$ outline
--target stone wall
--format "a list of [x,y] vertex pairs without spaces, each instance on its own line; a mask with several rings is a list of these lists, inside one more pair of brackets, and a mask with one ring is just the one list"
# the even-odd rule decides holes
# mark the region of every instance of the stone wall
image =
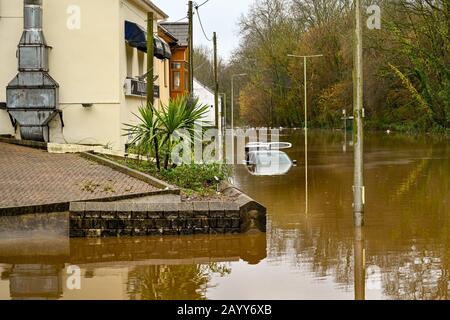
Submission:
[[246,232],[242,228],[252,224],[246,221],[247,215],[241,216],[239,204],[224,202],[160,203],[162,204],[149,203],[75,202],[70,205],[70,237],[97,237],[122,236],[167,235],[200,234],[220,234]]

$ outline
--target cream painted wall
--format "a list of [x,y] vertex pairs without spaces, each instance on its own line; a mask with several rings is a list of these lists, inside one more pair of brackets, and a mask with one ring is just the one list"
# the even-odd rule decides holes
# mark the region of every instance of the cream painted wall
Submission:
[[[0,0],[0,37],[1,41],[0,50],[0,102],[6,102],[6,85],[13,79],[17,72],[18,64],[16,56],[17,45],[21,36],[23,25],[22,15],[23,16],[21,1],[9,0]],[[11,124],[9,116],[6,110],[0,110],[0,134],[14,135],[13,127]]]
[[[119,46],[120,48],[120,80],[122,88],[124,84],[126,77],[130,75],[134,77],[142,75],[146,73],[147,65],[146,66],[147,55],[144,53],[139,53],[137,49],[128,47],[124,41],[121,41]],[[132,0],[125,2],[125,0],[120,0],[120,21],[119,39],[124,39],[125,35],[124,26],[125,21],[133,22],[141,26],[146,29],[147,24],[146,19],[146,11]],[[125,134],[124,127],[125,123],[130,124],[137,123],[137,117],[133,114],[137,114],[139,107],[146,104],[146,97],[140,97],[126,96],[122,89],[121,96],[121,101],[122,107],[120,113],[120,125],[121,135]],[[170,95],[169,87],[164,87],[164,61],[154,58],[154,65],[155,67],[154,74],[160,76],[154,83],[160,86],[160,99],[155,99],[155,104],[159,105],[160,101],[164,103],[168,102]],[[130,139],[126,136],[121,136],[121,145],[124,146]],[[155,20],[154,25],[154,30],[157,31],[157,23]],[[127,55],[127,51],[132,53],[131,59]],[[130,67],[132,71],[129,71]]]
[[14,129],[11,123],[9,115],[6,110],[0,110],[0,135],[14,135]]
[[[48,44],[54,47],[50,55],[50,74],[60,85],[60,108],[63,112],[64,127],[61,131],[61,123],[59,117],[55,117],[50,124],[50,141],[58,143],[70,143],[107,145],[114,149],[121,149],[119,121],[120,110],[119,55],[119,42],[117,25],[119,18],[119,0],[44,0],[44,31]],[[80,10],[80,28],[68,28],[67,23],[71,15],[69,6],[77,6]],[[90,103],[92,107],[83,108],[82,103]]]
[[[117,85],[119,81],[119,54],[118,50],[119,40],[117,36],[118,8],[119,4],[117,0],[44,0],[44,33],[49,45],[53,47],[50,56],[50,74],[60,85],[60,104],[93,103],[119,103],[119,89]],[[70,7],[80,8],[80,29],[69,29],[67,24],[71,14],[67,13]]]
[[83,144],[94,145],[103,145],[116,150],[122,150],[119,124],[120,122],[120,114],[121,104],[95,104],[91,107],[86,108],[78,104],[63,105],[63,113],[64,127],[61,131],[61,126],[60,117],[56,116],[49,124],[50,130],[50,141],[57,143]]
[[[50,123],[50,141],[60,143],[106,144],[117,150],[123,150],[127,138],[123,136],[123,123],[135,122],[135,118],[131,113],[136,113],[143,99],[132,97],[125,97],[123,87],[127,74],[127,58],[124,36],[124,21],[129,20],[146,27],[146,10],[150,9],[140,0],[44,0],[44,32],[48,45],[53,47],[50,53],[50,74],[60,85],[59,99],[65,127],[61,130],[59,117],[55,117]],[[0,102],[6,102],[6,86],[17,73],[16,49],[23,29],[23,2],[18,0],[0,0],[0,38],[2,42],[0,49]],[[155,72],[161,76],[155,83],[160,85],[162,101],[168,102],[169,88],[164,86],[163,62],[155,58]],[[13,134],[13,129],[6,111],[0,109],[0,134]],[[139,61],[146,61],[146,55],[139,56],[136,51],[132,72],[133,76],[140,75],[141,71],[146,69],[146,65],[140,65]],[[75,13],[69,9],[80,10],[80,28],[68,28],[68,20]],[[88,108],[82,107],[83,103],[93,105]],[[157,30],[157,22],[155,21],[153,30]]]

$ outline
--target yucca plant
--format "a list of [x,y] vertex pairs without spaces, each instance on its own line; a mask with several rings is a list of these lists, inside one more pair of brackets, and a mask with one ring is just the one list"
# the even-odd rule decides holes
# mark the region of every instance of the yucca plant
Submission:
[[198,103],[198,99],[192,99],[187,96],[180,96],[170,100],[167,105],[161,104],[160,110],[156,110],[155,114],[158,121],[159,129],[161,136],[160,146],[165,149],[165,153],[164,168],[167,169],[169,164],[169,157],[173,147],[173,136],[176,131],[183,129],[188,131],[193,138],[194,134],[194,124],[205,116],[208,110],[209,106],[205,105],[201,105]]
[[152,151],[154,152],[157,169],[160,170],[159,145],[158,137],[159,133],[159,121],[156,115],[156,111],[152,103],[145,106],[141,106],[138,110],[138,114],[133,114],[138,118],[139,122],[138,124],[124,124],[126,127],[124,136],[131,136],[133,141],[129,142],[137,147],[139,154],[146,154],[150,162]]

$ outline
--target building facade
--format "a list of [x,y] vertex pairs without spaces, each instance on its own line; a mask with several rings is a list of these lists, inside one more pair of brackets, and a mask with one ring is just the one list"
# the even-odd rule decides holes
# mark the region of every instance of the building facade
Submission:
[[190,93],[189,82],[189,51],[188,47],[189,29],[188,23],[184,22],[162,22],[160,25],[162,31],[171,34],[178,41],[171,43],[172,56],[170,63],[170,97],[175,98],[181,95],[186,95]]
[[[30,14],[36,14],[35,3],[42,3],[42,33],[45,37],[46,43],[41,46],[45,52],[48,51],[48,66],[37,69],[18,68],[18,58],[23,50],[18,45],[23,43],[24,33],[24,1],[0,0],[0,135],[9,135],[20,139],[22,131],[28,136],[28,131],[21,127],[21,118],[17,114],[25,114],[29,121],[31,114],[28,110],[17,112],[11,108],[16,105],[8,100],[6,87],[12,90],[11,84],[13,79],[20,79],[17,73],[23,72],[34,75],[39,72],[48,74],[57,83],[56,110],[46,114],[49,119],[40,124],[45,128],[42,138],[49,142],[100,145],[105,145],[115,150],[123,150],[130,137],[124,136],[124,123],[136,123],[137,119],[134,114],[146,101],[145,93],[140,89],[147,70],[147,59],[145,51],[136,47],[126,39],[126,22],[134,24],[145,30],[148,11],[154,12],[154,31],[158,30],[158,21],[169,18],[163,11],[147,0],[56,0],[30,1]],[[168,59],[160,56],[154,58],[154,67],[155,103],[167,103],[170,97],[170,64]],[[10,97],[25,100],[31,94],[19,87]],[[37,46],[28,44],[25,39],[25,46]]]
[[[161,22],[159,25],[159,31],[161,36],[170,43],[172,55],[170,59],[170,97],[175,98],[181,95],[186,95],[190,93],[189,82],[189,48],[188,44],[189,38],[189,26],[187,22]],[[221,103],[220,99],[218,109],[216,112],[214,93],[211,89],[194,78],[192,91],[194,96],[199,99],[200,104],[209,106],[208,112],[202,121],[204,126],[217,126],[216,118],[221,114]]]
[[[205,116],[203,120],[203,126],[212,127],[216,126],[216,118],[215,101],[215,97],[214,93],[210,88],[203,84],[194,77],[194,95],[199,101],[203,105],[208,105],[208,111]],[[221,100],[219,100],[218,110],[217,114],[221,114]]]

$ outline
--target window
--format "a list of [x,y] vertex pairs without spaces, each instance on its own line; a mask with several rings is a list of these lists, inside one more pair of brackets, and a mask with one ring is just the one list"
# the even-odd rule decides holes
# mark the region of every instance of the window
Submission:
[[144,75],[146,73],[145,66],[146,57],[145,53],[141,51],[137,51],[138,53],[138,70],[139,76]]
[[175,90],[180,90],[181,84],[181,75],[180,71],[174,71],[173,74],[173,80],[172,89]]
[[180,70],[181,68],[181,63],[179,62],[173,62],[172,65],[172,69],[175,70]]
[[174,90],[178,91],[182,90],[181,85],[182,87],[182,63],[180,62],[173,62],[171,63],[172,75],[172,90]]

